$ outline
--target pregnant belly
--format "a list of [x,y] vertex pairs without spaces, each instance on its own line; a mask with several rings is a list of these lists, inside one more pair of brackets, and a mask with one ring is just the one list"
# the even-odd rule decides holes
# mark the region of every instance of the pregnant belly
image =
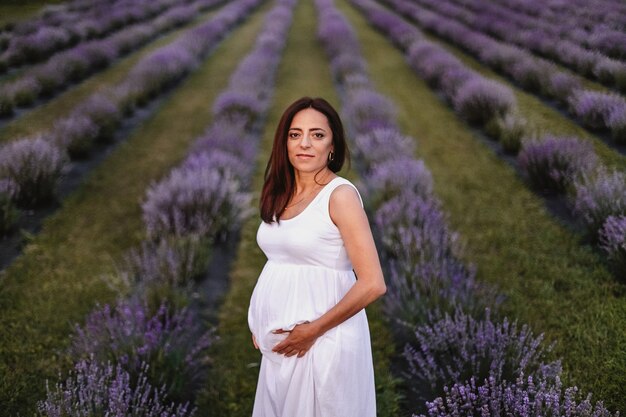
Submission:
[[285,338],[288,334],[273,334],[276,329],[291,330],[297,324],[307,321],[313,321],[333,307],[345,294],[354,283],[354,276],[352,271],[338,271],[326,268],[306,265],[290,265],[268,262],[261,273],[253,292],[248,313],[248,320],[250,329],[254,334],[263,353],[267,352],[279,342]]

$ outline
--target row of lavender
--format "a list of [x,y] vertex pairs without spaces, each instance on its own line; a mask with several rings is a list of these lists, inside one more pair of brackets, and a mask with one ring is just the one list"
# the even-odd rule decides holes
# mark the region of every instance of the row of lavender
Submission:
[[[626,99],[619,94],[589,89],[583,87],[579,78],[559,69],[555,64],[536,57],[526,51],[497,41],[481,33],[472,30],[466,26],[453,20],[441,12],[450,3],[445,1],[439,2],[428,0],[385,0],[392,8],[401,14],[409,17],[421,27],[433,32],[461,47],[494,70],[508,76],[523,88],[534,93],[538,93],[548,98],[553,99],[566,108],[574,119],[582,125],[596,131],[610,131],[615,143],[626,144]],[[618,67],[611,65],[605,66],[602,61],[595,58],[590,62],[595,66],[601,79],[623,82],[626,89],[626,63],[619,63]],[[413,3],[416,2],[441,11],[434,12]],[[619,73],[613,74],[615,68]]]
[[[626,176],[623,172],[607,169],[600,163],[589,141],[573,138],[555,137],[548,135],[538,139],[528,126],[528,122],[515,112],[516,98],[508,87],[467,68],[459,59],[439,45],[424,39],[420,31],[397,15],[381,7],[371,0],[352,0],[354,4],[365,14],[368,20],[389,37],[405,52],[409,63],[416,73],[441,93],[462,117],[497,138],[506,152],[517,155],[517,164],[532,185],[541,192],[567,196],[570,210],[592,242],[599,242],[615,266],[618,275],[624,276],[626,271]],[[594,111],[593,105],[588,105],[589,110]]]
[[102,14],[109,7],[118,4],[124,4],[125,0],[69,0],[69,1],[57,4],[47,4],[35,15],[29,19],[16,21],[8,21],[0,26],[0,33],[16,34],[21,36],[33,33],[43,26],[61,26],[65,24],[71,24],[76,21],[91,16]]
[[179,3],[179,0],[142,1],[118,0],[112,4],[95,7],[88,12],[78,13],[56,14],[57,19],[51,25],[49,21],[36,20],[32,21],[33,31],[22,35],[16,32],[6,32],[0,35],[0,73],[12,68],[41,61],[62,50],[77,44],[86,40],[103,37],[128,25],[148,20]]
[[77,104],[67,117],[57,120],[51,130],[33,137],[18,139],[3,146],[0,151],[0,234],[10,233],[19,215],[19,209],[33,208],[47,204],[55,198],[56,187],[61,177],[69,168],[69,160],[87,157],[96,142],[109,143],[125,117],[129,117],[135,110],[168,91],[170,87],[197,68],[201,61],[235,24],[239,22],[259,4],[260,0],[245,0],[227,6],[208,22],[189,30],[182,36],[145,57],[132,68],[127,78],[117,85],[95,93],[85,100]]
[[45,98],[49,99],[74,83],[78,82],[107,67],[117,59],[144,45],[156,37],[168,31],[181,26],[195,19],[199,13],[220,4],[224,0],[196,0],[189,4],[172,7],[155,17],[153,21],[137,24],[118,32],[107,38],[82,43],[56,55],[45,63],[31,68],[10,81],[0,86],[0,117],[8,117],[13,114],[15,108],[32,106],[37,99]]
[[[133,416],[185,416],[194,414],[190,404],[194,402],[209,364],[207,349],[216,338],[191,304],[199,281],[204,276],[211,246],[234,231],[250,209],[249,185],[261,131],[260,127],[269,107],[276,71],[291,22],[294,0],[280,0],[266,17],[265,24],[253,50],[243,59],[232,76],[228,87],[213,104],[214,121],[194,143],[186,159],[163,179],[151,185],[142,206],[147,238],[138,250],[131,250],[115,278],[122,295],[115,306],[98,307],[89,315],[83,327],[77,326],[72,339],[70,353],[76,362],[74,371],[66,381],[48,389],[48,399],[39,404],[40,413],[49,416],[78,415],[81,411],[97,409],[103,414]],[[126,394],[120,402],[114,395],[120,390]]]
[[616,29],[622,29],[626,24],[626,6],[622,2],[610,0],[573,0],[566,2],[558,0],[500,0],[500,3],[511,9],[524,14],[542,19],[558,25],[562,20],[564,15],[571,15],[575,19],[575,24],[580,28],[593,28],[594,26],[609,27]]
[[576,23],[569,20],[570,13],[564,16],[558,24],[523,15],[499,5],[479,0],[456,0],[439,5],[429,3],[428,7],[432,7],[440,13],[454,18],[477,30],[564,64],[584,76],[599,80],[606,85],[626,88],[626,74],[624,58],[626,58],[626,33],[600,25],[594,26],[592,34]]
[[561,363],[547,360],[551,347],[542,347],[542,336],[535,337],[527,326],[518,327],[506,319],[492,320],[489,306],[497,306],[500,298],[494,290],[476,282],[472,266],[468,267],[461,261],[456,234],[450,230],[439,202],[433,192],[432,177],[422,161],[413,159],[414,140],[401,134],[395,122],[392,104],[374,90],[369,81],[357,39],[350,25],[329,0],[317,0],[320,24],[318,34],[331,60],[331,69],[340,91],[348,124],[352,131],[369,196],[368,203],[374,211],[376,232],[381,235],[382,251],[390,284],[385,306],[402,343],[406,341],[404,355],[408,362],[407,378],[419,401],[416,407],[430,416],[473,415],[556,415],[587,416],[590,409],[598,416],[612,415],[599,403],[592,405],[589,398],[579,396],[575,387],[564,389],[560,383]]

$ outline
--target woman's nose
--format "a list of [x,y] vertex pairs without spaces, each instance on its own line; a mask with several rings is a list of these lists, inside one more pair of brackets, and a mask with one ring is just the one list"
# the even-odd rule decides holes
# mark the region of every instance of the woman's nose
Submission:
[[304,148],[307,148],[311,146],[311,141],[309,137],[304,135],[300,143],[300,146]]

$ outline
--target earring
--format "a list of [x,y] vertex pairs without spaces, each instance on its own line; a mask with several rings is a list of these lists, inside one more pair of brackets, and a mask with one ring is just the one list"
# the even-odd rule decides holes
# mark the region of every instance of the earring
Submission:
[[328,160],[332,162],[334,159],[334,152],[332,151],[329,153]]

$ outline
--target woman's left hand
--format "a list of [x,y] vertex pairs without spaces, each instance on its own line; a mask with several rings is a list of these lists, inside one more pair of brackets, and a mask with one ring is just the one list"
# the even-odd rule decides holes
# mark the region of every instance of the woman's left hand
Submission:
[[297,324],[291,331],[279,329],[272,332],[275,334],[289,333],[286,339],[275,345],[272,351],[289,357],[297,354],[298,358],[303,357],[306,352],[312,347],[319,335],[317,330],[317,326],[311,323]]

